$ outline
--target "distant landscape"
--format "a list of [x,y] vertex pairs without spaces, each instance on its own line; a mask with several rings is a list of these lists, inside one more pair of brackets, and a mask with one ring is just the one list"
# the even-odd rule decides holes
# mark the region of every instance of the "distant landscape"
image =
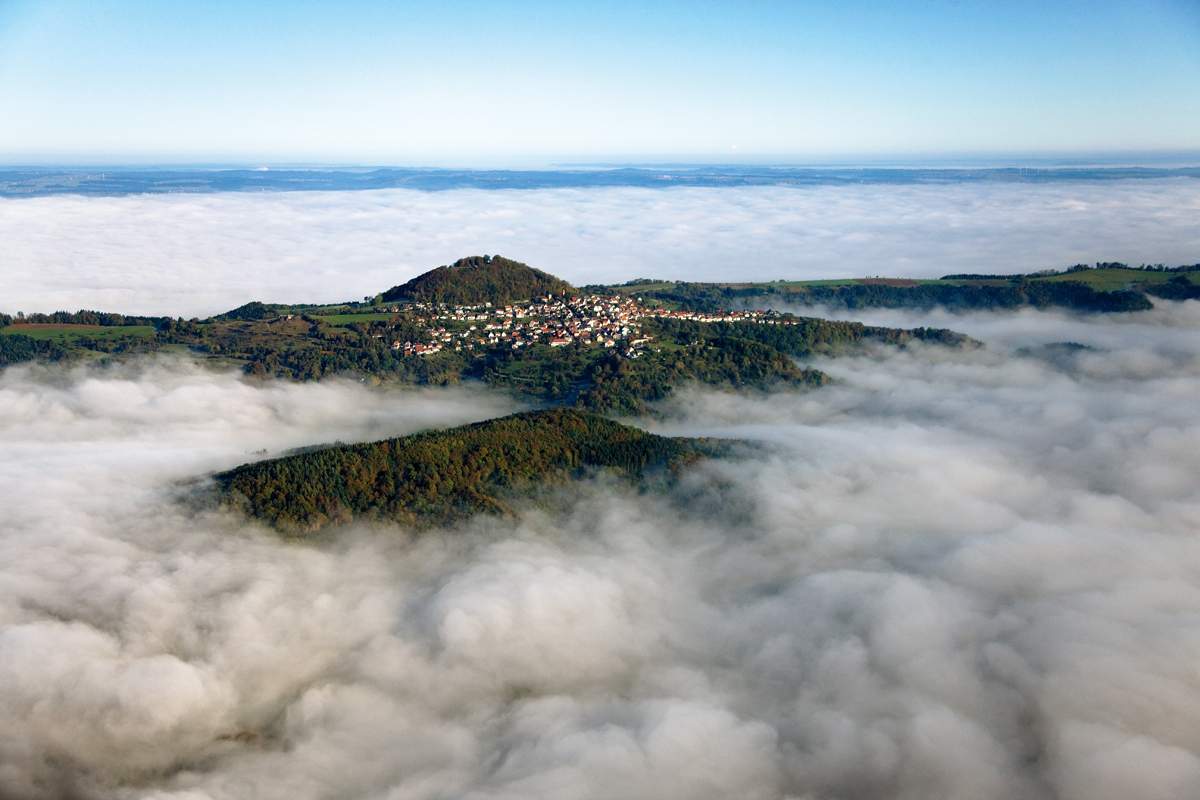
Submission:
[[195,2],[0,0],[0,800],[1200,800],[1200,0],[868,1]]
[[532,189],[626,187],[658,188],[685,187],[717,188],[767,186],[919,185],[1080,182],[1102,182],[1131,179],[1200,178],[1200,166],[1059,165],[1006,167],[812,167],[667,164],[662,166],[615,166],[584,168],[508,169],[382,168],[256,168],[132,167],[0,168],[0,197],[29,197],[71,194],[102,196],[179,193],[377,190],[403,188],[430,191],[462,189]]
[[217,478],[224,502],[289,532],[310,531],[363,518],[400,520],[410,524],[445,523],[459,516],[508,509],[496,491],[536,491],[559,476],[589,468],[638,474],[648,463],[711,451],[686,443],[672,444],[606,421],[594,414],[653,415],[655,406],[690,384],[741,392],[824,387],[833,379],[804,360],[862,354],[872,347],[902,348],[915,343],[962,349],[980,343],[946,328],[891,328],[798,315],[790,309],[814,306],[849,309],[886,308],[963,312],[1049,308],[1090,315],[1145,313],[1155,301],[1200,298],[1200,265],[1132,267],[1108,263],[1021,275],[951,275],[931,280],[876,278],[755,283],[690,283],[637,279],[621,284],[577,288],[554,275],[498,255],[466,257],[364,299],[329,305],[276,304],[253,301],[211,318],[141,317],[94,311],[0,314],[0,366],[24,362],[101,363],[155,353],[184,355],[222,367],[236,367],[253,379],[317,380],[334,377],[426,387],[476,382],[506,391],[522,402],[577,411],[520,418],[419,439],[333,447],[236,469]]
[[[667,360],[677,364],[675,380],[718,374],[738,385],[768,376],[799,378],[780,361],[769,367],[760,363],[768,354],[757,350],[739,355],[742,365],[758,362],[757,379],[713,367],[707,354],[694,349],[700,341],[748,342],[794,356],[846,341],[893,335],[867,327],[793,316],[806,307],[849,309],[884,308],[965,311],[1055,307],[1078,313],[1138,313],[1152,308],[1154,299],[1200,299],[1200,264],[1178,266],[1102,263],[1022,274],[954,274],[935,279],[882,278],[706,283],[641,278],[614,285],[574,286],[550,274],[498,255],[465,258],[364,299],[330,304],[284,304],[255,301],[207,319],[128,315],[107,311],[0,312],[0,364],[31,360],[92,359],[113,355],[175,349],[240,365],[248,374],[306,379],[349,373],[420,383],[444,384],[471,375],[537,395],[614,408],[636,408],[631,398],[601,400],[582,387],[596,387],[596,376],[648,356],[642,364]],[[642,388],[648,397],[663,395],[663,389]],[[686,360],[673,357],[680,348],[692,350]],[[672,371],[657,363],[654,374]]]

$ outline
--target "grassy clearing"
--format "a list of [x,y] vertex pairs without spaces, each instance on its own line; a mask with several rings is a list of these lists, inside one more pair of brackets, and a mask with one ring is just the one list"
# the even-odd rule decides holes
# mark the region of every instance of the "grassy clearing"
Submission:
[[838,286],[851,285],[859,283],[859,279],[819,279],[817,280],[791,281],[778,281],[770,285],[778,286],[782,288],[820,286]]
[[34,339],[50,341],[60,344],[69,344],[81,339],[106,340],[129,338],[153,338],[156,329],[148,325],[120,326],[99,326],[75,324],[15,324],[0,329],[0,335],[24,335]]
[[360,313],[346,313],[322,315],[316,315],[316,318],[327,324],[334,326],[346,326],[355,323],[379,321],[387,321],[396,315],[385,312],[362,312]]
[[620,294],[629,295],[635,295],[641,292],[658,291],[672,288],[675,282],[665,281],[652,283],[630,286],[616,286],[611,288]]
[[[1035,281],[1058,282],[1077,282],[1085,284],[1098,291],[1115,291],[1138,286],[1154,285],[1166,282],[1181,273],[1159,272],[1143,270],[1112,268],[1105,268],[1062,274],[1030,278]],[[852,278],[848,279],[782,280],[763,282],[722,282],[707,284],[720,289],[746,290],[753,289],[799,290],[812,287],[837,287],[901,281],[908,283],[909,279]],[[991,285],[996,287],[1010,283],[1004,278],[968,279],[955,279],[920,278],[911,280],[911,285],[932,285],[936,284],[978,286]],[[646,285],[613,287],[622,294],[632,295],[672,289],[676,285],[672,282],[664,281]],[[1200,285],[1200,272],[1182,273],[1193,283]]]
[[1180,274],[1186,275],[1193,283],[1200,283],[1200,273],[1176,273],[1110,268],[1081,271],[1058,275],[1034,278],[1038,281],[1053,282],[1075,281],[1086,284],[1099,291],[1114,291],[1124,289],[1135,284],[1151,285],[1163,283]]

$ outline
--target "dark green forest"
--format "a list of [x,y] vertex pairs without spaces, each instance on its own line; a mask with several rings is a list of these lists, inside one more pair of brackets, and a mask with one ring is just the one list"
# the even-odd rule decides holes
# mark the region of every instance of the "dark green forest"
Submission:
[[1006,280],[989,283],[924,282],[903,285],[875,282],[797,286],[765,284],[742,286],[680,282],[638,291],[642,299],[666,302],[684,309],[712,312],[731,307],[751,305],[765,300],[778,305],[816,305],[849,309],[882,307],[926,310],[940,307],[956,311],[1059,307],[1081,312],[1123,312],[1149,310],[1153,305],[1141,290],[1100,291],[1080,282],[1065,281],[1057,282],[1021,280]]
[[266,319],[278,316],[290,307],[279,304],[268,304],[257,301],[251,301],[241,306],[210,318],[216,321],[253,321]]
[[16,323],[39,324],[66,324],[111,327],[143,325],[158,327],[166,323],[169,318],[156,316],[141,316],[82,309],[76,312],[60,311],[49,313],[39,313],[21,314],[16,317],[6,314],[0,314],[0,327]]
[[1190,280],[1185,275],[1177,275],[1166,282],[1146,288],[1146,292],[1160,298],[1171,300],[1193,300],[1200,299],[1200,285]]
[[661,470],[665,476],[700,457],[721,454],[727,446],[717,442],[659,436],[591,414],[565,408],[517,414],[470,425],[370,443],[330,446],[276,459],[244,465],[214,477],[225,503],[286,532],[302,534],[358,518],[385,519],[418,526],[437,524],[480,512],[510,513],[509,501],[545,486],[605,470],[635,482]]
[[63,359],[67,354],[66,350],[54,343],[17,334],[0,336],[0,367],[22,362],[38,360],[43,361],[57,361]]
[[815,387],[827,384],[830,378],[819,370],[798,366],[793,359],[819,354],[834,354],[872,342],[903,345],[916,339],[954,347],[974,344],[967,336],[943,329],[922,328],[907,330],[867,326],[862,323],[786,317],[779,320],[796,324],[765,325],[753,322],[704,323],[685,320],[659,319],[646,321],[644,331],[654,337],[650,345],[635,359],[610,350],[577,346],[563,348],[535,347],[516,351],[501,349],[489,353],[485,360],[470,364],[464,374],[554,404],[573,406],[601,413],[645,414],[650,403],[664,399],[682,384],[697,383],[721,388],[763,390],[778,386]]
[[570,284],[550,274],[498,255],[464,257],[450,265],[438,267],[403,284],[389,289],[381,295],[384,302],[396,301],[470,305],[488,302],[497,305],[529,300],[548,294],[559,295],[576,291]]

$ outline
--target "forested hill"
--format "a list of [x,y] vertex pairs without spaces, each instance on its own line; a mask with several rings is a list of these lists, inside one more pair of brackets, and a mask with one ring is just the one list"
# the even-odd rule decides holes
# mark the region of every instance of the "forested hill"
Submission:
[[1126,264],[1103,262],[1094,266],[1078,265],[1057,271],[1007,275],[954,274],[932,279],[876,278],[748,283],[704,283],[640,279],[616,286],[583,288],[612,291],[689,310],[708,311],[727,308],[820,306],[853,309],[877,307],[924,309],[943,308],[954,311],[1015,309],[1023,307],[1060,308],[1089,313],[1134,312],[1152,309],[1151,297],[1175,300],[1200,299],[1200,265],[1130,267]]
[[422,527],[480,512],[507,512],[506,499],[597,470],[608,470],[635,481],[658,469],[673,470],[700,457],[723,452],[720,442],[659,436],[588,413],[569,409],[555,409],[517,414],[461,427],[369,443],[337,445],[276,459],[244,465],[214,477],[225,502],[288,533],[306,533],[357,518],[389,519]]
[[59,361],[67,355],[66,351],[53,342],[36,339],[23,335],[0,336],[0,367],[27,361]]
[[556,295],[574,292],[574,288],[568,283],[550,274],[504,257],[487,255],[463,258],[450,265],[438,267],[383,293],[382,298],[385,302],[401,301],[441,303],[455,305],[471,305],[489,302],[496,305],[528,300],[549,294]]

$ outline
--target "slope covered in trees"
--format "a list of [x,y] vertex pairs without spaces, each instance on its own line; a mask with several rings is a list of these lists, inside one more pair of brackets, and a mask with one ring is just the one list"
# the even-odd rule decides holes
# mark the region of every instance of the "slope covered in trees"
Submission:
[[1082,282],[1044,282],[1017,280],[997,285],[982,283],[929,283],[912,286],[896,286],[884,284],[858,284],[847,286],[820,286],[808,288],[807,297],[791,296],[787,299],[805,303],[851,308],[868,307],[929,308],[942,307],[954,310],[979,310],[1008,309],[1026,306],[1038,308],[1058,307],[1087,312],[1122,312],[1148,310],[1153,306],[1143,293],[1129,290],[1099,291]]
[[251,321],[267,319],[278,316],[289,307],[278,304],[266,304],[259,301],[252,301],[236,308],[210,318],[215,321]]
[[1147,288],[1145,292],[1160,298],[1179,301],[1200,299],[1200,283],[1189,280],[1189,276],[1177,275],[1165,282]]
[[502,257],[485,255],[463,258],[447,266],[440,266],[383,293],[382,299],[387,302],[397,301],[471,305],[489,302],[495,305],[527,300],[548,294],[558,295],[575,291],[570,284],[552,275],[519,262]]
[[664,347],[650,347],[634,359],[610,350],[582,347],[558,348],[537,347],[519,351],[495,351],[481,364],[472,364],[469,370],[487,383],[509,389],[544,402],[607,413],[638,414],[647,412],[651,403],[664,399],[685,383],[699,383],[720,388],[764,390],[779,386],[819,386],[828,382],[828,376],[818,370],[799,367],[790,357],[774,348],[747,339],[717,338],[680,345],[666,342]]
[[66,355],[66,351],[53,342],[36,339],[28,336],[16,334],[0,336],[0,367],[27,361],[56,361],[61,359]]
[[1058,307],[1087,312],[1122,312],[1148,310],[1153,306],[1144,291],[1129,289],[1102,291],[1080,281],[1039,281],[1019,278],[1010,280],[971,280],[951,279],[917,282],[862,281],[823,285],[754,284],[734,285],[683,282],[650,284],[645,288],[634,286],[613,287],[620,291],[686,309],[708,312],[738,306],[773,305],[822,306],[853,309],[874,307],[928,309],[941,307],[951,310],[1000,310],[1031,306],[1037,308]]
[[1148,310],[1153,306],[1148,296],[1177,300],[1200,298],[1200,263],[1170,267],[1159,264],[1134,267],[1116,262],[1099,262],[1094,265],[1079,264],[1060,270],[1046,270],[1022,274],[955,273],[936,279],[873,278],[745,283],[701,283],[639,279],[615,286],[586,288],[611,291],[672,304],[683,309],[706,311],[743,306],[818,305],[846,308],[889,307],[923,309],[940,307],[958,311],[973,310],[999,310],[1030,306],[1037,308],[1059,307],[1082,312],[1124,312]]
[[819,354],[833,354],[874,342],[901,346],[917,340],[954,347],[975,345],[974,340],[953,331],[933,328],[898,329],[869,326],[856,322],[784,317],[789,324],[766,325],[749,322],[706,323],[677,319],[660,319],[645,323],[645,332],[654,338],[638,358],[629,358],[616,351],[583,347],[498,349],[481,361],[470,365],[467,374],[493,385],[503,386],[546,402],[606,413],[639,414],[647,412],[650,404],[668,397],[680,386],[691,382],[727,389],[767,390],[777,387],[818,387],[830,382],[828,374],[798,365],[794,359]]
[[656,469],[674,470],[700,457],[722,452],[720,443],[659,436],[591,414],[569,409],[554,409],[513,415],[455,428],[363,444],[337,445],[235,468],[214,477],[225,502],[284,531],[302,533],[358,518],[388,519],[415,525],[437,524],[477,512],[507,512],[506,499],[597,470],[607,470],[636,481]]

